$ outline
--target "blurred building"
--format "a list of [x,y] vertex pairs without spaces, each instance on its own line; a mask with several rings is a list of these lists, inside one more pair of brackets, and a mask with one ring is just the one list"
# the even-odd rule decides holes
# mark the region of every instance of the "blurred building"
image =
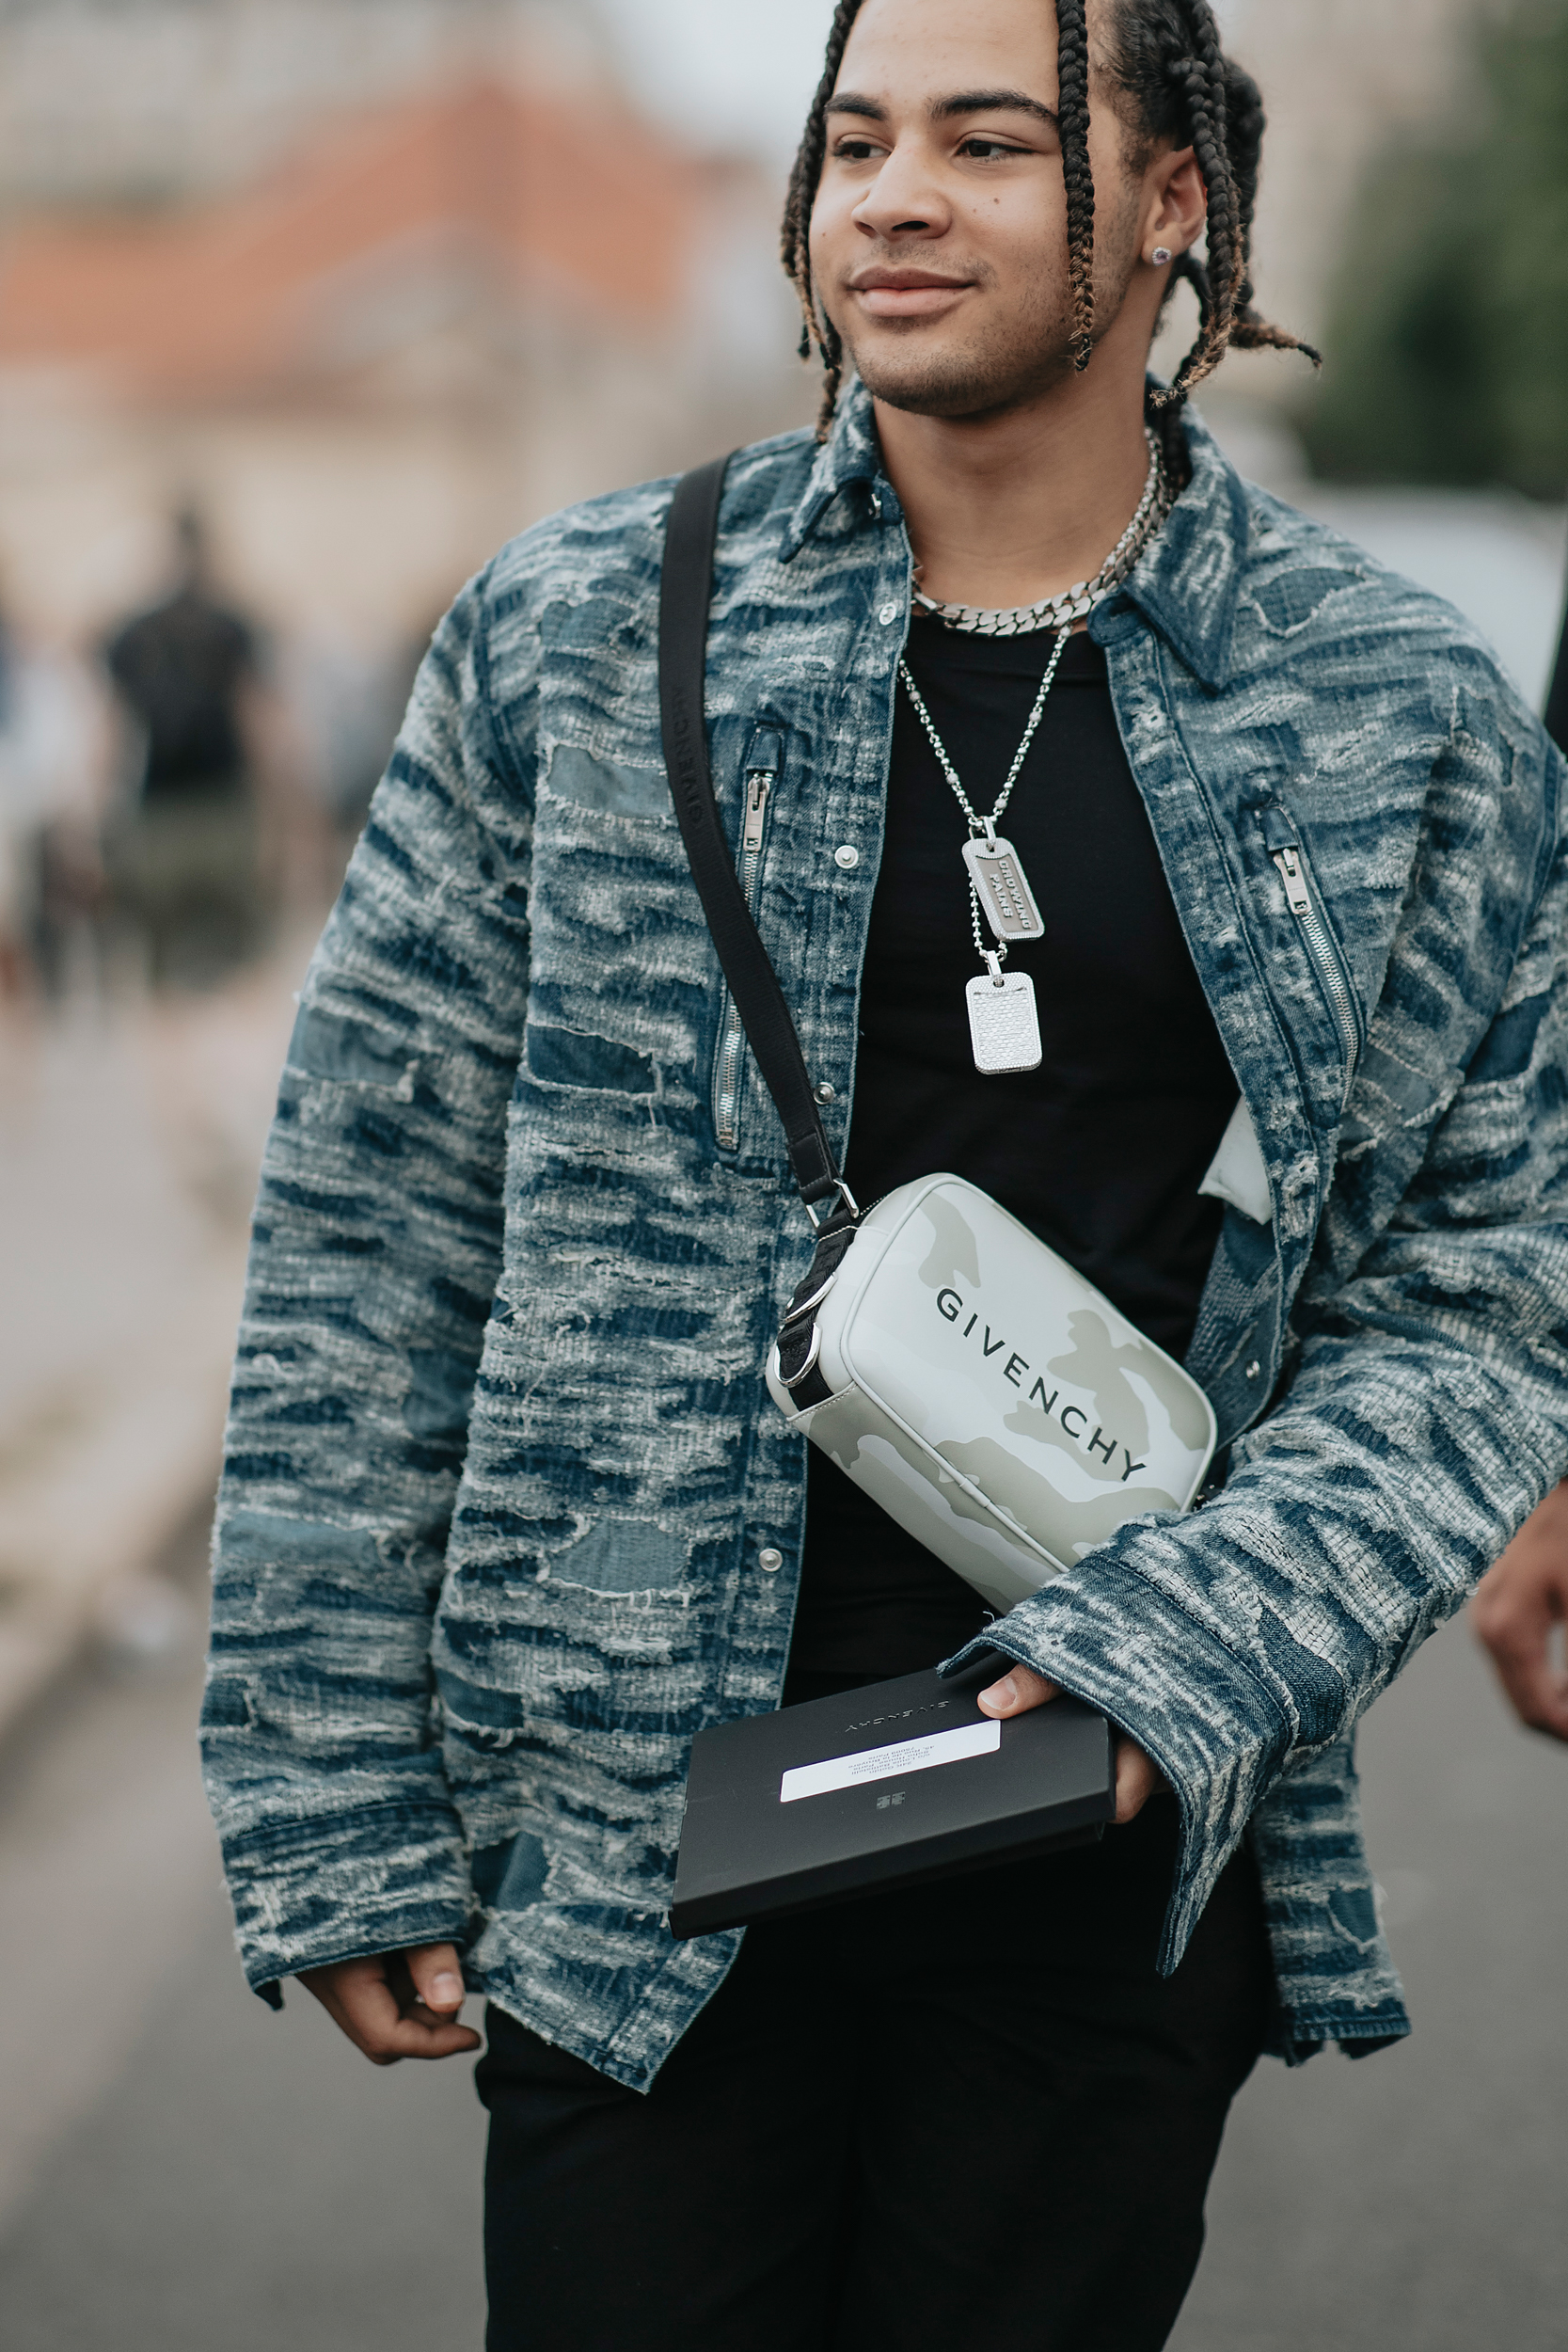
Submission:
[[592,0],[0,0],[0,204],[164,202],[241,184],[295,143],[303,131],[331,115],[451,79],[482,63],[581,73],[605,61]]
[[[791,367],[790,303],[772,259],[775,190],[747,167],[690,154],[638,118],[599,52],[575,55],[549,13],[464,0],[125,0],[114,9],[78,0],[0,8],[0,63],[24,66],[0,106],[0,151],[18,87],[45,88],[57,137],[12,151],[10,223],[0,234],[0,558],[20,604],[48,629],[84,635],[159,586],[170,508],[192,501],[208,516],[222,573],[284,642],[316,640],[316,675],[401,647],[426,629],[461,580],[515,531],[569,499],[670,468],[800,417],[810,396]],[[163,123],[166,175],[156,204],[144,200]]]

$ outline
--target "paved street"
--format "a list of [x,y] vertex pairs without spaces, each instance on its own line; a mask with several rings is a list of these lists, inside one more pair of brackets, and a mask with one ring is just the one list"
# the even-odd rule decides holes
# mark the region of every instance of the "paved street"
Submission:
[[[0,1813],[0,1954],[8,1998],[0,2019],[0,2300],[8,2352],[477,2352],[483,2335],[477,2222],[483,2124],[466,2065],[374,2071],[357,2058],[302,1994],[277,2019],[245,1991],[231,1958],[214,1851],[190,1758],[197,1670],[190,1654],[151,1681],[88,1670],[7,1751]],[[1173,2352],[1466,2352],[1505,2341],[1513,2352],[1562,2352],[1568,2306],[1568,2041],[1561,2023],[1568,1931],[1568,1755],[1514,1731],[1463,1627],[1440,1635],[1369,1724],[1365,1761],[1371,1837],[1419,2026],[1413,2043],[1353,2066],[1329,2054],[1296,2074],[1266,2063],[1241,2101],[1212,2201],[1211,2247]],[[194,1538],[179,1569],[188,1581],[200,1569]]]
[[[6,1752],[0,1821],[0,1970],[9,1996],[0,2022],[0,2338],[8,2352],[467,2352],[483,2339],[476,2201],[483,2128],[467,2067],[375,2070],[359,2058],[297,1989],[279,2019],[247,1993],[234,1961],[214,1842],[194,1769],[192,1730],[200,1673],[193,1654],[154,1681],[85,1673],[42,1723]],[[195,1540],[182,1564],[186,1580],[200,1566]]]
[[310,939],[307,930],[212,994],[149,999],[135,987],[103,995],[85,984],[52,1016],[0,1006],[0,1734],[70,1662],[93,1628],[140,1619],[146,1633],[166,1603],[153,1572],[172,1533],[214,1482],[255,1174]]

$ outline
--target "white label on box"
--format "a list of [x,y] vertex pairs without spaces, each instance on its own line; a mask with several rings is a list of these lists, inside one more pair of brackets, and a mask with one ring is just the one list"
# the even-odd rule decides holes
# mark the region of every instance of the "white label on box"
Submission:
[[906,1773],[911,1773],[1000,1751],[1001,1722],[987,1721],[787,1770],[781,1777],[780,1804],[784,1804]]

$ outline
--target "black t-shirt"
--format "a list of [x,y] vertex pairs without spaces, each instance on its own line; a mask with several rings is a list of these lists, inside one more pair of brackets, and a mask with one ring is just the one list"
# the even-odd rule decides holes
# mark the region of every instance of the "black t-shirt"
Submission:
[[[1082,633],[1069,642],[1028,757],[998,832],[1017,849],[1045,922],[1045,938],[1010,950],[1007,967],[1034,979],[1043,1047],[1042,1067],[1030,1073],[984,1077],[974,1070],[963,989],[982,965],[974,946],[962,848],[968,826],[902,688],[897,692],[883,857],[872,911],[863,977],[855,1103],[845,1172],[862,1205],[923,1174],[950,1170],[979,1185],[1093,1281],[1148,1336],[1180,1359],[1189,1342],[1222,1211],[1196,1192],[1239,1092],[1188,953],[1148,822],[1119,739],[1102,653]],[[910,1537],[816,1448],[808,1448],[808,1539],[790,1663],[810,1670],[897,1674],[933,1663],[981,1628],[985,1611],[974,1590]],[[976,811],[991,810],[1022,738],[1054,636],[988,640],[916,619],[906,657],[929,712]]]

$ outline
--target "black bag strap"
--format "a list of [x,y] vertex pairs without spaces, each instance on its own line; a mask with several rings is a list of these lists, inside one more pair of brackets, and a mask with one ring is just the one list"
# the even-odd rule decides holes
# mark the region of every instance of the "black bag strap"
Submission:
[[[727,456],[685,474],[676,487],[667,523],[660,592],[658,670],[663,750],[673,799],[691,869],[723,974],[757,1063],[781,1117],[795,1181],[814,1225],[822,1231],[855,1212],[826,1136],[793,1019],[763,941],[746,901],[722,824],[711,779],[705,718],[705,655],[712,568]],[[834,1213],[819,1217],[816,1204],[834,1199]]]

